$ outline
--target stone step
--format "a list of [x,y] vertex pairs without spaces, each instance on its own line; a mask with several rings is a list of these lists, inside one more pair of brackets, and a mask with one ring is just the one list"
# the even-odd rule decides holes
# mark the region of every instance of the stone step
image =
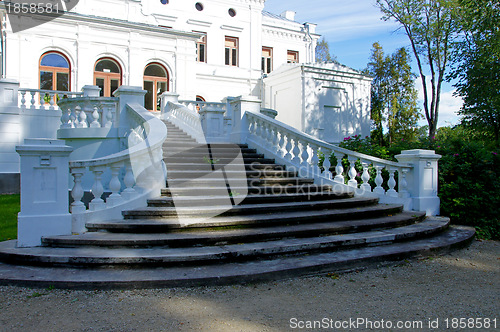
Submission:
[[[267,178],[274,177],[278,178],[297,177],[299,172],[291,171],[278,170],[266,169],[261,170],[247,170],[246,172],[238,171],[230,171],[232,170],[225,171],[226,175],[230,178],[241,177],[245,176],[248,178],[260,178],[264,177]],[[206,175],[205,171],[208,171],[208,168],[201,170],[169,170],[167,174],[168,178],[176,179],[187,178],[191,179]]]
[[[349,192],[331,191],[323,191],[308,194],[302,193],[294,193],[279,195],[270,194],[256,195],[248,195],[239,205],[248,204],[271,203],[294,202],[298,202],[314,200],[316,201],[321,200],[327,200],[353,197],[353,193]],[[175,198],[175,201],[179,204],[184,204],[191,203],[197,207],[203,203],[207,205],[212,205],[224,199],[227,199],[227,195],[224,196],[203,196],[193,197],[189,196],[185,197],[180,196]],[[148,206],[174,206],[174,198],[163,196],[158,198],[148,200]],[[235,194],[236,199],[239,196]]]
[[[375,267],[384,262],[395,264],[401,260],[447,253],[452,250],[464,247],[472,241],[475,233],[473,229],[459,226],[452,226],[449,230],[424,239],[406,242],[402,242],[376,247],[365,247],[308,255],[306,260],[303,256],[272,257],[274,259],[263,259],[253,262],[234,262],[222,264],[204,265],[195,268],[191,266],[165,267],[147,267],[135,269],[121,269],[100,267],[96,268],[45,267],[12,265],[0,263],[0,284],[26,286],[88,289],[105,288],[117,288],[128,289],[210,285],[218,285],[259,282],[328,273],[357,270],[369,267]],[[16,254],[15,241],[0,242],[0,251],[9,254]]]
[[244,178],[245,174],[241,174],[241,177],[233,177],[227,176],[226,181],[222,178],[185,178],[181,179],[177,178],[167,180],[167,187],[186,188],[203,187],[226,188],[226,184],[237,183],[241,183],[246,180],[247,184],[251,187],[274,186],[298,186],[306,184],[313,184],[315,180],[297,177],[283,178]]
[[264,154],[254,153],[242,153],[238,150],[223,152],[211,152],[207,149],[204,151],[199,151],[185,150],[173,152],[164,152],[164,157],[170,160],[176,158],[181,160],[185,158],[196,158],[199,162],[203,162],[211,157],[215,160],[220,159],[224,159],[233,160],[240,155],[245,159],[252,158],[264,158]]
[[[168,165],[168,171],[189,170],[200,171],[200,170],[204,171],[211,165],[207,163],[174,163]],[[243,167],[248,170],[286,170],[286,166],[281,165],[277,165],[273,163],[264,164],[258,163],[249,163],[251,164],[245,163],[247,164],[240,164],[232,166],[232,168],[237,167]],[[221,168],[227,166],[219,163],[219,165],[215,164],[214,166],[216,170]]]
[[[183,164],[187,163],[198,164],[204,164],[202,163],[218,165],[219,164],[226,165],[231,162],[235,161],[235,158],[219,158],[213,159],[207,158],[206,160],[202,158],[192,157],[188,156],[184,157],[173,156],[167,156],[163,159],[168,165],[173,164]],[[251,157],[247,158],[243,156],[243,160],[245,164],[259,163],[262,164],[274,164],[276,160],[265,158],[253,158]]]
[[387,205],[379,204],[360,208],[346,208],[333,210],[280,212],[275,210],[266,214],[228,215],[230,216],[190,216],[182,217],[180,221],[178,217],[159,218],[123,219],[103,222],[87,223],[86,226],[90,231],[103,230],[118,232],[140,232],[144,233],[153,232],[164,232],[176,229],[181,230],[220,227],[241,227],[253,226],[266,227],[278,225],[287,225],[352,220],[356,220],[364,218],[375,218],[394,215],[402,212],[402,207],[398,205]]
[[[209,145],[198,145],[198,146],[187,150],[182,147],[163,147],[164,154],[169,154],[184,153],[188,152],[194,154],[199,154],[206,153],[209,149]],[[240,152],[243,154],[253,153],[257,153],[256,149],[244,148],[235,147],[233,148],[227,147],[229,148],[210,148],[211,152],[212,151],[217,154],[234,154],[234,150]]]
[[60,247],[90,246],[113,247],[144,247],[167,246],[173,248],[198,246],[203,245],[235,244],[239,243],[258,242],[294,237],[299,238],[317,236],[345,234],[364,231],[377,230],[405,226],[421,222],[425,217],[425,213],[402,213],[394,216],[379,218],[347,221],[304,224],[285,226],[262,227],[239,229],[182,232],[168,233],[126,233],[92,232],[80,235],[44,237],[43,241],[44,245]]
[[18,248],[13,252],[6,249],[0,251],[0,259],[5,262],[15,261],[27,264],[88,266],[109,265],[126,265],[130,267],[143,265],[164,266],[199,264],[211,264],[224,262],[245,261],[252,259],[286,255],[319,253],[363,246],[372,246],[399,242],[405,240],[413,239],[441,231],[448,227],[449,221],[435,219],[417,224],[384,230],[308,238],[291,238],[261,242],[212,246],[181,248],[168,248],[157,247],[144,249],[140,248],[104,248],[87,246],[72,248],[46,247],[28,248]]
[[[277,195],[300,194],[313,194],[325,191],[331,191],[331,186],[327,185],[307,184],[297,186],[266,186],[244,187],[231,187],[231,191],[237,193],[244,193],[246,192],[250,195],[258,195],[273,194]],[[177,196],[189,195],[191,197],[196,197],[200,196],[205,197],[213,195],[221,195],[221,187],[198,187],[195,192],[192,188],[176,188],[175,192]],[[162,196],[170,196],[171,194],[168,188],[161,189]]]
[[[313,201],[291,202],[269,203],[239,205],[235,206],[230,210],[223,213],[223,216],[241,215],[241,216],[249,214],[255,215],[262,214],[267,214],[278,209],[280,213],[289,213],[293,211],[298,211],[303,212],[313,210],[325,210],[351,208],[356,207],[360,208],[378,203],[378,198],[357,198]],[[141,219],[148,218],[161,219],[171,217],[175,217],[178,215],[195,217],[200,216],[211,215],[225,209],[224,206],[213,205],[211,206],[203,202],[198,206],[191,202],[189,207],[160,207],[156,206],[124,211],[122,213],[125,219]]]

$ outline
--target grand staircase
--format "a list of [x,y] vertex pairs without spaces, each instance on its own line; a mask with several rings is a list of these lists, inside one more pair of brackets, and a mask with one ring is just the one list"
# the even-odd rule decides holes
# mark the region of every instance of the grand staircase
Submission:
[[164,156],[168,172],[168,184],[160,197],[149,200],[146,208],[123,211],[123,220],[87,223],[88,233],[68,236],[52,236],[43,238],[43,247],[17,249],[14,240],[0,244],[0,283],[48,285],[83,288],[108,287],[149,287],[182,286],[251,282],[357,269],[402,259],[440,253],[468,244],[474,235],[474,230],[450,225],[447,218],[427,217],[421,212],[404,212],[402,206],[379,204],[376,198],[354,197],[352,193],[335,191],[329,186],[314,184],[311,179],[304,179],[245,145],[217,144],[200,144],[172,124],[167,122],[168,136],[164,144]]

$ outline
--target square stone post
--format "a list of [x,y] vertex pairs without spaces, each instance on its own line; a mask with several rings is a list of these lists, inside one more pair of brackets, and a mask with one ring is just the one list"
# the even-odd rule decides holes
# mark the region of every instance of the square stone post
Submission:
[[18,247],[24,247],[41,246],[41,237],[52,235],[70,235],[72,228],[72,218],[69,212],[69,197],[68,193],[69,183],[69,156],[74,148],[64,145],[65,141],[48,139],[26,139],[24,145],[17,146],[16,150],[21,158],[21,210],[18,216]]
[[127,104],[138,104],[144,107],[144,97],[147,92],[140,87],[132,86],[125,86],[121,86],[113,93],[115,97],[119,98],[118,109],[119,126],[120,130],[119,134],[122,138],[130,129],[134,121],[130,119],[129,114],[127,108]]
[[408,184],[408,191],[413,201],[413,210],[420,211],[424,211],[429,215],[438,215],[440,211],[440,200],[438,196],[438,160],[442,157],[431,150],[426,150],[416,149],[403,151],[400,155],[395,156],[399,162],[413,165],[413,170],[406,175],[406,180]]
[[168,112],[168,110],[166,109],[168,102],[176,103],[177,104],[179,100],[179,94],[173,92],[165,91],[167,92],[163,92],[160,96],[161,104],[161,112],[162,114]]
[[261,105],[261,101],[257,97],[253,96],[240,96],[235,98],[230,102],[232,106],[233,110],[233,116],[232,131],[230,135],[231,142],[241,144],[245,143],[248,135],[248,126],[247,121],[245,116],[245,112],[260,113]]
[[83,96],[84,97],[99,97],[100,95],[101,88],[97,86],[93,85],[86,85],[82,88]]
[[225,110],[217,107],[208,105],[208,106],[202,108],[199,112],[205,137],[208,143],[222,142],[226,140],[224,136],[224,116]]

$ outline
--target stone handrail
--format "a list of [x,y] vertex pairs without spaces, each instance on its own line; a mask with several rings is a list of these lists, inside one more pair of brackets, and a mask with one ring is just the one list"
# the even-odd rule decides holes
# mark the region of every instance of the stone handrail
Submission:
[[199,110],[205,107],[215,107],[217,108],[226,110],[227,108],[227,104],[225,103],[219,102],[215,102],[195,101],[183,100],[179,100],[179,104],[181,104],[185,106],[189,109],[195,112],[199,112]]
[[[281,162],[298,170],[301,176],[313,177],[317,182],[324,183],[332,180],[334,184],[346,185],[358,195],[375,194],[381,197],[404,198],[409,197],[407,176],[413,169],[413,165],[406,163],[396,163],[345,149],[322,141],[262,114],[246,112],[249,133],[248,140],[251,144],[266,152],[268,156],[273,156]],[[375,182],[376,186],[373,191],[369,183],[370,177],[369,170],[373,167],[376,171]],[[384,168],[389,172],[389,179],[387,183],[388,191],[383,188],[384,181],[381,173]],[[335,175],[330,171],[331,165],[328,157],[333,154],[336,158]],[[344,175],[344,169],[342,161],[346,155],[349,165],[348,173]],[[360,175],[355,168],[357,160],[361,162],[362,170]],[[320,152],[324,155],[324,161],[321,169],[319,164]],[[397,170],[400,179],[397,184],[395,176]],[[356,178],[361,178],[360,184]],[[399,183],[399,188],[395,187]]]
[[[70,209],[72,215],[90,213],[97,210],[100,216],[106,215],[105,210],[124,205],[140,196],[148,195],[165,186],[165,172],[162,145],[167,136],[167,131],[164,123],[139,104],[127,104],[127,108],[130,124],[132,128],[128,135],[129,146],[126,150],[101,158],[83,160],[69,161],[70,172],[73,177],[73,186],[71,193],[73,200]],[[89,171],[93,174],[94,182],[92,188],[93,199],[89,204],[89,211],[82,200],[84,196],[84,189],[82,185],[82,177]],[[79,230],[84,228],[84,222],[90,219],[76,216],[78,226],[72,228]],[[108,184],[104,183],[102,175],[106,172],[111,176]],[[104,202],[102,196],[105,191],[105,186],[111,194]]]
[[176,103],[170,101],[166,103],[166,108],[162,110],[161,118],[168,120],[174,124],[187,133],[187,134],[196,139],[197,142],[201,143],[205,143],[205,139],[201,122],[200,115],[195,111],[190,109],[184,105]]
[[[52,110],[59,109],[58,104],[57,98],[63,99],[76,97],[83,96],[84,92],[60,91],[53,90],[31,89],[24,89],[22,88],[18,90],[21,97],[19,100],[20,102],[19,107],[24,110],[29,109],[36,110],[34,109],[45,110]],[[27,102],[29,102],[29,106],[27,106]],[[64,96],[61,98],[58,96]]]

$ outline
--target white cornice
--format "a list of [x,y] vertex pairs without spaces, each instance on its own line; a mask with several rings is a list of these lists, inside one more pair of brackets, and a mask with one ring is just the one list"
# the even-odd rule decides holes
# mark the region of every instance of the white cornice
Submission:
[[241,27],[240,27],[224,25],[221,25],[220,29],[225,30],[237,32],[241,32],[245,29]]
[[202,26],[206,27],[210,27],[212,24],[212,22],[202,21],[198,20],[188,19],[187,22],[188,24]]

